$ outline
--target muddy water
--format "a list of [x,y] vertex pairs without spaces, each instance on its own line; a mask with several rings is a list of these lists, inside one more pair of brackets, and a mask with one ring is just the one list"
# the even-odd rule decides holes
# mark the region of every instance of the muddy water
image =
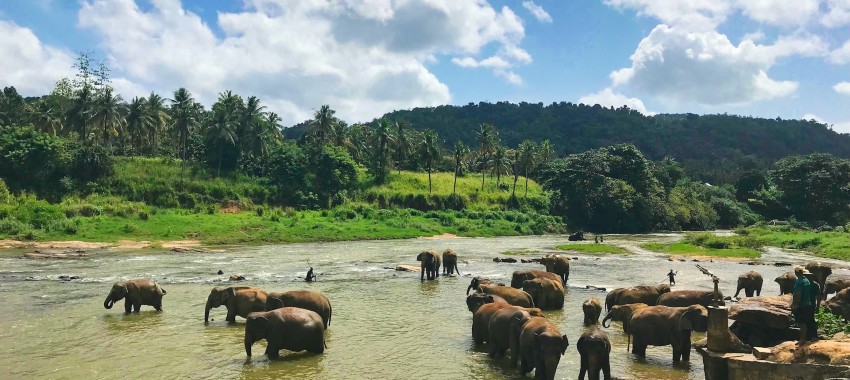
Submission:
[[[503,359],[488,359],[485,347],[475,347],[470,338],[471,314],[466,310],[464,294],[471,273],[509,281],[512,270],[543,268],[535,264],[492,263],[492,256],[507,250],[537,250],[533,257],[549,252],[564,237],[541,237],[345,242],[237,248],[217,254],[129,253],[107,253],[80,260],[50,260],[0,259],[0,367],[6,371],[2,378],[113,378],[120,374],[145,375],[156,378],[333,379],[412,379],[416,378],[467,379],[519,378]],[[243,273],[251,284],[274,292],[303,288],[324,292],[332,301],[334,314],[326,339],[329,349],[322,355],[284,353],[284,360],[271,362],[262,354],[247,362],[242,343],[244,319],[229,327],[225,322],[225,308],[213,309],[209,325],[203,323],[204,302],[211,287],[225,284],[230,273]],[[577,378],[579,358],[574,345],[581,332],[581,302],[594,295],[604,300],[605,292],[583,289],[586,284],[609,288],[644,283],[660,283],[669,269],[679,270],[679,289],[708,289],[712,283],[689,262],[669,262],[665,256],[646,254],[594,256],[575,254],[565,310],[546,313],[570,339],[571,345],[559,366],[557,378]],[[646,359],[638,359],[625,352],[626,338],[617,324],[608,329],[614,347],[611,355],[613,376],[634,379],[703,379],[701,357],[694,353],[689,364],[672,366],[670,347],[649,347]],[[144,306],[139,315],[124,315],[122,302],[109,311],[101,306],[112,282],[139,277],[153,278],[167,290],[162,314]],[[441,277],[436,281],[420,283],[418,274],[385,269],[403,263],[416,265],[415,256],[421,249],[453,247],[461,257],[461,277]],[[779,293],[773,278],[788,269],[717,261],[702,264],[722,277],[722,291],[731,296],[737,274],[757,268],[765,277],[764,294]],[[763,258],[767,261],[806,260],[791,254],[773,251]],[[309,285],[300,280],[311,264],[318,275],[318,281]],[[648,236],[611,236],[608,241],[639,242]],[[81,275],[81,281],[58,282],[59,275]],[[265,343],[256,343],[254,352],[263,353]],[[223,276],[214,274],[221,268]]]

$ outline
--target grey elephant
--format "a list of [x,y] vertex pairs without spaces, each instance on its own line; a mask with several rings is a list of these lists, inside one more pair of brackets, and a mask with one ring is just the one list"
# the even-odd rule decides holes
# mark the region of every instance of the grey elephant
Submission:
[[611,345],[607,333],[594,326],[583,332],[577,342],[576,347],[580,355],[581,361],[579,376],[579,380],[584,380],[586,373],[590,380],[599,380],[601,371],[605,380],[611,380],[610,367],[610,357]]
[[329,299],[323,294],[319,292],[307,290],[297,290],[280,293],[274,292],[267,294],[266,311],[270,311],[282,307],[297,307],[313,311],[320,315],[323,321],[324,328],[327,329],[331,321],[332,313],[332,308]]
[[536,305],[531,295],[521,289],[516,289],[512,287],[493,285],[481,285],[479,288],[481,292],[501,297],[503,299],[508,303],[515,306],[530,307],[535,307]]
[[475,344],[479,345],[485,342],[489,337],[489,324],[492,317],[496,312],[504,308],[512,306],[511,304],[500,302],[494,302],[492,303],[488,303],[481,306],[473,313],[472,332],[473,340]]
[[502,298],[496,295],[487,294],[482,292],[476,292],[468,296],[466,300],[469,312],[475,313],[482,305],[489,303],[498,302],[509,303]]
[[609,328],[606,324],[609,320],[618,321],[622,323],[623,330],[627,337],[627,352],[629,351],[629,347],[631,343],[630,324],[632,315],[637,311],[650,306],[643,303],[633,303],[635,304],[616,305],[611,308],[602,322],[602,327]]
[[317,313],[309,310],[293,307],[285,307],[265,312],[254,312],[249,314],[246,319],[244,341],[245,350],[248,357],[252,356],[252,343],[263,339],[267,341],[267,347],[265,353],[270,359],[278,358],[280,349],[295,351],[306,351],[318,354],[323,353],[325,348],[323,321]]
[[430,249],[420,253],[417,257],[417,261],[421,262],[420,280],[424,281],[427,275],[427,280],[433,280],[439,277],[439,273],[441,264],[441,258],[438,251]]
[[461,274],[458,268],[457,261],[458,263],[458,257],[455,251],[454,252],[451,248],[447,248],[442,255],[443,275],[450,275],[455,273],[456,271],[459,276]]
[[[712,306],[714,298],[714,291],[690,290],[681,290],[679,291],[673,291],[660,295],[657,301],[657,305],[676,307],[687,307],[693,305],[700,305],[704,307]],[[722,292],[719,292],[719,305],[725,305],[723,298]]]
[[831,294],[836,293],[846,288],[850,287],[850,275],[844,274],[833,274],[827,279],[824,293],[824,297],[825,297]]
[[620,288],[612,290],[606,298],[606,309],[609,310],[615,305],[621,305],[633,303],[644,303],[651,306],[657,304],[657,300],[662,294],[670,292],[670,286],[666,284],[652,286],[642,285],[625,288]]
[[134,279],[123,282],[118,282],[114,283],[110,291],[103,304],[106,309],[111,309],[115,303],[125,298],[125,313],[129,314],[131,310],[138,313],[142,305],[152,306],[158,311],[162,311],[162,298],[167,292],[152,280],[146,279]]
[[480,291],[479,287],[482,285],[492,285],[505,286],[505,284],[500,282],[495,281],[484,277],[477,276],[473,277],[467,289],[466,294],[468,295],[471,289],[472,290]]
[[737,288],[734,297],[737,298],[741,290],[745,290],[746,297],[752,297],[754,293],[758,296],[760,296],[761,288],[762,290],[763,280],[762,275],[755,271],[750,271],[743,274],[739,275],[737,282]]
[[561,279],[563,286],[566,286],[568,279],[569,281],[570,265],[570,260],[567,256],[559,254],[548,254],[541,259],[540,263],[546,267],[546,271],[557,274]]
[[780,288],[780,295],[793,293],[793,287],[797,279],[797,277],[793,271],[789,271],[775,278],[775,282],[777,282]]
[[562,335],[557,327],[550,321],[544,317],[532,317],[523,324],[519,337],[518,350],[520,354],[520,372],[523,376],[534,369],[536,378],[541,379],[553,380],[561,357],[569,346],[569,341],[566,335]]
[[598,298],[594,296],[587,300],[582,304],[582,308],[584,316],[583,322],[584,326],[590,326],[598,323],[601,314],[602,308],[602,303]]
[[535,278],[535,279],[524,281],[522,289],[532,297],[535,307],[547,310],[554,310],[563,308],[565,297],[565,291],[559,280],[555,280],[543,278]]
[[510,306],[497,311],[491,316],[488,328],[488,338],[487,342],[489,348],[488,355],[492,357],[504,355],[505,351],[510,348],[511,338],[511,327],[514,320],[526,320],[531,317],[536,316],[540,317],[544,316],[543,312],[538,308],[526,308],[514,306]]
[[649,306],[634,312],[630,320],[630,333],[633,339],[633,353],[641,356],[645,356],[647,345],[660,346],[671,345],[673,349],[673,361],[678,362],[682,360],[688,362],[691,348],[691,331],[705,332],[707,328],[707,311],[705,307],[698,305],[687,307]]
[[825,299],[825,286],[827,279],[832,273],[832,266],[829,264],[821,262],[809,262],[804,268],[811,272],[814,279],[820,285],[821,291],[820,300]]
[[535,270],[529,270],[525,271],[514,271],[512,275],[511,286],[518,289],[522,288],[525,281],[530,280],[537,278],[544,278],[549,279],[560,282],[561,278],[557,274],[545,271]]
[[245,286],[233,286],[231,287],[216,287],[211,290],[206,303],[204,321],[208,323],[210,310],[224,305],[227,309],[227,313],[226,322],[234,323],[237,315],[245,319],[251,313],[265,311],[268,293],[261,289]]

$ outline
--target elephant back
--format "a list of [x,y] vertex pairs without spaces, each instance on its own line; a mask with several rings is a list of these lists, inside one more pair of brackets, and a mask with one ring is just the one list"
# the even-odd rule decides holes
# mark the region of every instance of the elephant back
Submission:
[[[714,295],[712,291],[688,290],[683,290],[681,291],[675,291],[662,294],[657,301],[657,305],[675,307],[686,307],[694,305],[700,305],[704,307],[710,306],[713,302]],[[720,299],[724,299],[722,293],[720,295]]]
[[447,248],[442,254],[444,262],[448,263],[452,262],[452,263],[457,261],[457,253],[450,248]]

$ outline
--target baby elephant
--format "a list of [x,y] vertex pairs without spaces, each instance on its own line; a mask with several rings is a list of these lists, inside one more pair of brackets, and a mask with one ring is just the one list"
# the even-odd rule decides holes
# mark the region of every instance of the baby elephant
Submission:
[[309,310],[293,307],[285,307],[266,312],[253,312],[248,315],[245,327],[244,343],[247,356],[252,357],[252,346],[254,342],[265,339],[267,343],[266,355],[271,359],[278,358],[280,349],[295,351],[306,351],[318,354],[323,353],[325,348],[324,337],[324,327],[322,319],[317,313]]
[[609,357],[611,349],[611,345],[607,333],[594,326],[584,332],[578,340],[577,345],[577,349],[581,357],[581,364],[579,376],[579,380],[584,380],[586,374],[589,375],[590,380],[599,380],[599,373],[602,372],[605,380],[611,380],[610,369],[610,362]]
[[588,326],[596,324],[599,322],[599,316],[601,315],[602,307],[602,303],[598,298],[594,296],[587,300],[582,304],[582,307],[584,315],[584,320],[583,322],[584,326]]
[[146,279],[135,279],[124,282],[118,282],[114,283],[110,292],[103,304],[106,309],[111,309],[115,302],[125,298],[125,313],[130,313],[132,308],[134,312],[138,313],[142,305],[147,305],[152,306],[158,311],[162,311],[162,298],[167,292],[152,280]]

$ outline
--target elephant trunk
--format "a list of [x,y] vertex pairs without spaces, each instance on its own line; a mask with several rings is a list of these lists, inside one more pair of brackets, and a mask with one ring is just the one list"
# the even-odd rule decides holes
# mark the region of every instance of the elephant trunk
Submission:
[[104,302],[104,304],[103,304],[106,309],[111,309],[114,303],[114,302],[111,298],[111,296],[108,296]]
[[244,338],[244,344],[246,353],[248,357],[252,357],[252,346],[253,342],[249,334],[246,334]]
[[[208,300],[205,307],[205,312],[204,319],[205,323],[208,322],[209,318],[209,314],[211,309],[212,308],[210,303],[209,300]],[[249,355],[250,357],[250,354]]]
[[470,284],[467,289],[466,294],[468,295],[470,291],[473,287],[472,284]]
[[612,317],[609,312],[604,319],[603,318],[602,325],[603,327],[607,328],[610,326],[605,323],[613,318]]

